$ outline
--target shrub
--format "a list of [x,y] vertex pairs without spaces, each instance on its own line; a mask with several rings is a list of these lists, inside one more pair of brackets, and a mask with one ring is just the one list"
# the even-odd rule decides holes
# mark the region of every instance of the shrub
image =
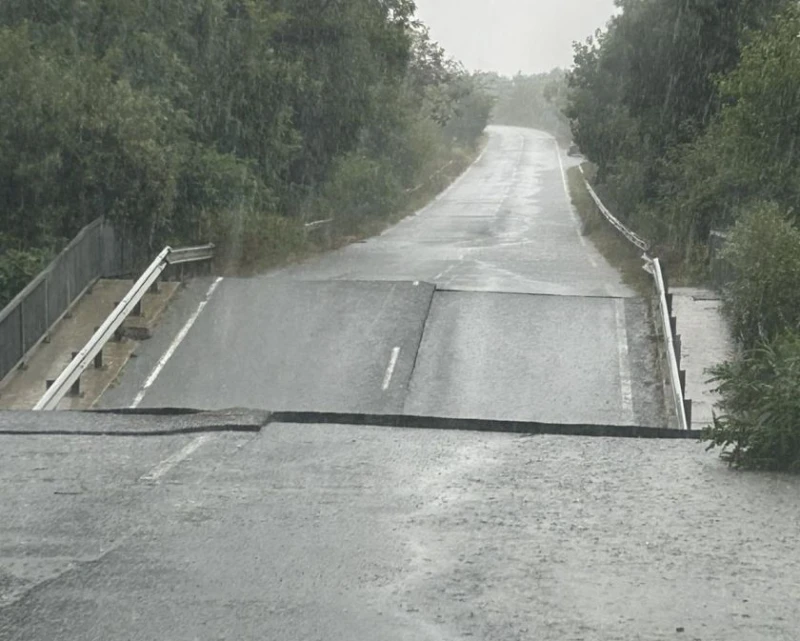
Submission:
[[329,180],[322,189],[319,205],[322,214],[336,219],[337,228],[344,232],[356,232],[362,229],[363,224],[397,210],[402,193],[401,185],[389,167],[381,161],[356,153],[351,153],[339,159],[335,164]]
[[18,293],[46,266],[48,258],[51,256],[49,251],[45,249],[36,249],[25,251],[11,249],[0,255],[0,310]]
[[763,340],[772,340],[787,329],[797,329],[800,318],[800,232],[783,216],[775,205],[762,203],[753,207],[740,217],[733,229],[722,255],[730,264],[735,274],[733,281],[723,291],[724,308],[730,320],[733,333],[748,348]]
[[723,397],[719,406],[722,411],[721,415],[715,416],[713,425],[704,435],[710,442],[709,449],[721,446],[723,459],[733,466],[754,469],[800,472],[800,334],[793,332],[782,335],[772,341],[765,341],[747,350],[735,360],[718,365],[710,371]]
[[306,240],[303,227],[297,219],[243,207],[238,209],[226,210],[209,215],[210,238],[218,247],[216,261],[225,271],[232,270],[245,272],[274,266],[303,253],[306,249]]

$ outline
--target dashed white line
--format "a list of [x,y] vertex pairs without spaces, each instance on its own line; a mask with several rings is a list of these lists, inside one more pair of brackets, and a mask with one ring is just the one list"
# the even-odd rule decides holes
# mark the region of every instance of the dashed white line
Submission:
[[554,141],[554,145],[556,149],[556,153],[559,163],[560,170],[561,174],[564,191],[568,202],[571,203],[571,197],[569,191],[568,183],[561,155],[561,151],[557,141]]
[[144,398],[147,391],[155,381],[167,363],[184,339],[206,305],[217,287],[222,280],[222,277],[217,277],[207,291],[203,301],[199,304],[197,309],[187,321],[166,351],[159,360],[155,367],[146,380],[141,389],[130,406],[131,409],[138,407]]
[[[454,264],[448,267],[435,276],[433,280],[437,282],[452,271],[457,266]],[[463,255],[459,257],[459,260],[463,260]]]
[[397,363],[400,351],[400,347],[398,346],[393,349],[387,369],[384,378],[382,388],[385,392],[388,389]]
[[200,436],[189,443],[180,450],[162,461],[146,474],[140,477],[139,481],[150,482],[157,481],[176,465],[187,458],[205,443],[211,439],[211,434],[206,434]]
[[621,403],[625,420],[632,424],[634,420],[632,384],[629,356],[629,351],[626,326],[627,326],[625,313],[624,300],[619,298],[615,300],[615,310],[618,351],[620,383]]

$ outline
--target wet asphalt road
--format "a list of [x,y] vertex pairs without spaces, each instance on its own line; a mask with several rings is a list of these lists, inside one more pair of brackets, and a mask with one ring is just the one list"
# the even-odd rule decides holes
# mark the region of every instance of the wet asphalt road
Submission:
[[[263,418],[0,414],[0,641],[171,641],[268,639],[336,641],[699,640],[708,641],[795,640],[800,626],[800,556],[795,535],[800,525],[797,478],[732,473],[696,442],[541,436],[323,425],[264,424]],[[182,291],[104,401],[107,406],[172,405],[265,407],[651,424],[664,424],[646,302],[631,295],[592,247],[584,245],[566,200],[555,146],[543,133],[496,128],[483,158],[438,202],[375,239],[263,277],[220,281],[195,280]],[[179,343],[176,339],[205,300],[205,307]]]
[[[0,511],[0,637],[3,641],[172,640],[452,641],[477,639],[517,641],[701,639],[705,641],[795,640],[800,624],[800,557],[795,534],[800,526],[799,480],[787,476],[732,474],[696,442],[567,437],[275,424],[258,433],[125,437],[0,435]],[[163,461],[169,454],[192,451],[169,467]],[[60,418],[49,415],[47,425],[61,427]],[[141,429],[141,419],[129,419],[129,429]],[[0,430],[14,419],[0,413]],[[114,418],[114,428],[124,430],[126,419]]]
[[[127,368],[119,384],[102,398],[103,407],[125,407],[136,401],[144,407],[178,406],[217,409],[234,406],[273,409],[417,414],[460,417],[663,426],[667,423],[648,305],[621,283],[620,276],[583,237],[567,196],[563,167],[570,163],[550,136],[533,130],[493,127],[484,154],[453,186],[423,210],[377,237],[289,268],[248,279],[226,279],[218,283],[200,315],[174,350],[168,348],[184,320],[191,317],[209,284],[198,283],[176,303],[160,337],[143,345],[134,366]],[[146,382],[156,368],[160,372],[143,394]],[[158,364],[167,351],[170,360]]]

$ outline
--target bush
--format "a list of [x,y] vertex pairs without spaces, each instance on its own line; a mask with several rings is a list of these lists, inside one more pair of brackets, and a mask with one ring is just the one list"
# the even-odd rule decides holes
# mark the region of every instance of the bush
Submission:
[[318,205],[323,216],[336,219],[338,229],[347,233],[360,231],[363,224],[372,219],[378,219],[396,210],[400,202],[402,191],[400,183],[386,163],[357,153],[351,153],[337,160],[332,170],[330,179],[323,188]]
[[43,249],[38,249],[23,251],[11,249],[0,255],[0,309],[4,308],[7,303],[18,293],[45,267],[50,256],[50,251]]
[[722,458],[735,467],[754,469],[800,472],[800,334],[791,332],[747,350],[737,360],[716,366],[711,372],[723,397],[720,407],[722,414],[714,417],[714,425],[703,435],[711,442],[709,448],[722,447]]
[[260,211],[249,208],[241,208],[237,210],[226,210],[209,215],[209,238],[218,246],[216,260],[225,272],[229,270],[246,272],[274,266],[303,253],[306,249],[306,239],[303,227],[297,219]]
[[748,348],[763,340],[770,341],[786,330],[797,330],[800,319],[800,230],[796,229],[773,204],[760,204],[752,208],[739,218],[722,253],[722,258],[728,261],[736,276],[723,292],[724,309],[729,318],[734,335]]

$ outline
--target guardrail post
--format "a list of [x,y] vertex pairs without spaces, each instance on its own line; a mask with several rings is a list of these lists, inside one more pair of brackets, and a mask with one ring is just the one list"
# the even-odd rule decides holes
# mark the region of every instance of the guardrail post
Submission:
[[679,368],[681,364],[682,344],[681,337],[680,335],[674,335],[674,348],[676,359],[677,364]]
[[134,316],[138,317],[142,316],[142,303],[140,299],[134,306],[131,315]]
[[[45,304],[45,316],[46,322],[49,328],[51,320],[50,318],[49,305],[50,300],[49,291],[49,285],[50,279],[49,274],[44,280],[44,288],[45,292],[44,296]],[[49,337],[49,330],[46,336]]]
[[80,376],[74,382],[70,388],[69,392],[69,396],[76,397],[81,396],[80,385]]
[[686,417],[687,425],[687,429],[692,430],[692,401],[689,399],[684,399],[684,408]]
[[677,329],[677,321],[676,317],[670,315],[670,323],[672,334],[674,337],[676,335]]
[[673,310],[673,294],[668,292],[666,294],[667,308],[670,315],[671,316],[672,316]]
[[686,390],[686,371],[681,369],[680,371],[679,369],[679,380],[682,394],[685,396]]
[[22,364],[24,364],[24,354],[26,353],[25,346],[25,314],[24,312],[25,308],[24,301],[19,307],[20,311],[19,315],[20,323],[20,330],[19,334],[20,338],[20,350],[23,355],[23,360]]
[[153,283],[149,289],[148,292],[154,294],[158,294],[160,290],[160,279],[156,279]]
[[104,364],[103,361],[103,351],[102,349],[95,355],[94,360],[94,367],[97,369],[102,369]]

